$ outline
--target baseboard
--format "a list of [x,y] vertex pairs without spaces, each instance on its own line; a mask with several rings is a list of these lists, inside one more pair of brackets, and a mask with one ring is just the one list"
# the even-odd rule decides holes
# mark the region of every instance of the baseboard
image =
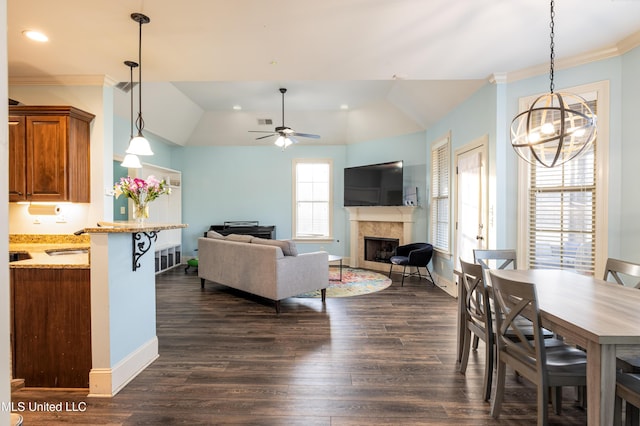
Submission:
[[434,276],[435,284],[444,291],[452,297],[457,298],[458,294],[457,281],[451,281],[439,275],[434,271],[432,271],[432,275]]
[[138,348],[121,361],[111,368],[92,368],[89,374],[89,380],[90,390],[89,397],[113,397],[141,372],[158,358],[158,341],[156,336],[154,338]]

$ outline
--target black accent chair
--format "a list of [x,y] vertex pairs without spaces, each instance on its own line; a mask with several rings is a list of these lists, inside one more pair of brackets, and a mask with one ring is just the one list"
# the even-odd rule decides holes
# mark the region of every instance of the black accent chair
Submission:
[[[419,268],[424,266],[432,284],[435,285],[435,282],[428,268],[428,264],[431,260],[433,253],[433,246],[428,243],[413,243],[405,245],[398,246],[395,251],[395,255],[390,258],[391,265],[389,275],[390,279],[394,264],[403,266],[402,287],[403,285],[405,276],[417,276],[422,278]],[[411,267],[412,266],[416,267],[416,272],[406,274],[406,270],[407,266]]]

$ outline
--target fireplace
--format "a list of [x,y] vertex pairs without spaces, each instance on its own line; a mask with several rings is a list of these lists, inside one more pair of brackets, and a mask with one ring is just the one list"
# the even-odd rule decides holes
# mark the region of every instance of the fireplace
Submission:
[[[389,265],[388,260],[366,260],[364,250],[368,251],[366,257],[370,257],[373,250],[373,256],[381,258],[390,257],[387,240],[396,241],[394,248],[414,241],[413,230],[414,214],[419,207],[415,206],[376,206],[374,207],[347,207],[350,223],[350,250],[349,265],[353,267],[359,267],[388,273]],[[380,239],[382,246],[374,248],[366,248],[365,238],[373,238]],[[386,252],[375,255],[375,251]]]
[[395,254],[395,250],[399,244],[399,239],[395,238],[387,238],[364,236],[364,260],[369,261],[385,263],[390,263],[390,258]]

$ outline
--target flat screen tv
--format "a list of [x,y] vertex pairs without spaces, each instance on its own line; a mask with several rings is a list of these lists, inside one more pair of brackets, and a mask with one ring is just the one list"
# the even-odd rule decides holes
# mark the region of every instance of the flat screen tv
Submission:
[[344,207],[357,206],[403,206],[403,161],[392,162],[355,167],[344,168]]

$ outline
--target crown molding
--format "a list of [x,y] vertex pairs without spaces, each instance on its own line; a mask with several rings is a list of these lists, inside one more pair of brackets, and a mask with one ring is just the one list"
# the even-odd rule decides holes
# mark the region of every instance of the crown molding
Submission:
[[36,86],[56,86],[60,85],[69,86],[105,86],[110,87],[115,85],[117,81],[106,75],[60,75],[58,76],[45,76],[23,77],[9,77],[8,80],[9,85]]
[[[637,47],[640,46],[640,30],[614,45],[598,50],[560,60],[556,59],[554,65],[555,70],[559,70],[566,69],[614,57],[620,56]],[[508,73],[507,78],[508,82],[512,82],[529,78],[549,73],[549,64],[547,63],[517,71]]]

